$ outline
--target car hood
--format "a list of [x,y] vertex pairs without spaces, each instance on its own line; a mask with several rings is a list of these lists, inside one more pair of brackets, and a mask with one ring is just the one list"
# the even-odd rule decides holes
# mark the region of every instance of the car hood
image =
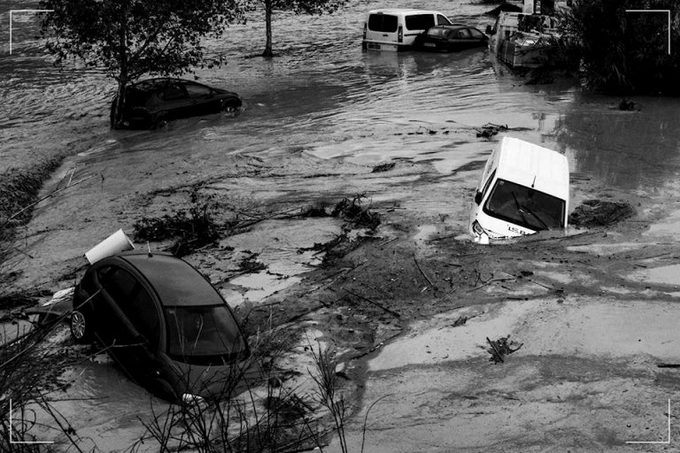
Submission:
[[261,374],[260,369],[256,362],[251,358],[224,365],[205,365],[191,364],[168,358],[172,365],[174,375],[169,379],[174,381],[173,386],[178,397],[185,395],[191,395],[213,400],[218,400],[235,396],[257,385]]
[[235,96],[240,98],[240,97],[237,93],[227,90],[219,88],[213,88],[214,91],[220,94]]

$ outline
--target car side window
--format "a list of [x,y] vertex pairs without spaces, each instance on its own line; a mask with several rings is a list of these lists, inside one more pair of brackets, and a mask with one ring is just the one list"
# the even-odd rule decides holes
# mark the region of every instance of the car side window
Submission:
[[160,342],[159,316],[154,303],[148,291],[140,285],[129,307],[129,315],[134,325],[138,328],[139,332],[147,339],[152,350],[157,350]]
[[470,38],[470,34],[468,30],[466,29],[461,29],[457,31],[457,38],[465,39],[469,39]]
[[472,37],[476,39],[480,39],[484,37],[483,33],[476,29],[469,29],[470,34],[471,32]]
[[188,93],[190,98],[194,99],[199,98],[209,98],[212,94],[212,90],[205,86],[194,84],[186,84],[185,87]]
[[184,89],[180,85],[175,84],[166,86],[159,94],[159,96],[162,100],[169,101],[179,100],[186,99],[187,95]]
[[451,25],[451,22],[444,16],[440,14],[437,14],[437,25]]
[[106,289],[116,300],[120,305],[122,309],[127,305],[137,282],[135,278],[131,274],[124,270],[119,268],[113,268],[105,277],[104,281]]
[[159,317],[152,299],[148,292],[138,281],[134,276],[124,269],[116,268],[110,273],[106,287],[107,291],[112,296],[119,307],[137,331],[146,338],[153,349],[157,348],[160,340],[159,323]]

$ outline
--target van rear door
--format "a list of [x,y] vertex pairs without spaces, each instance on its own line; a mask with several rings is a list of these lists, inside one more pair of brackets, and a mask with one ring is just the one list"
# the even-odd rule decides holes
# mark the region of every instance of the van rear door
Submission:
[[395,44],[401,41],[398,35],[399,29],[399,16],[380,12],[376,12],[370,14],[367,20],[364,36],[364,42],[369,49],[380,49],[380,43],[386,43]]

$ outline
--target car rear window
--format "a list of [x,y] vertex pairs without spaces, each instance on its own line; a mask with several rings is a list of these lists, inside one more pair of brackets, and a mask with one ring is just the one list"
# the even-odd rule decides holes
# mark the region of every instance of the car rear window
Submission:
[[412,30],[424,30],[429,28],[435,25],[434,14],[416,14],[414,15],[407,15],[405,18],[405,24],[407,29]]
[[430,28],[426,33],[430,36],[434,36],[439,37],[447,35],[449,31],[448,29],[440,28]]
[[372,31],[392,33],[397,31],[398,24],[398,20],[397,16],[382,14],[373,14],[369,16],[368,25],[368,29]]

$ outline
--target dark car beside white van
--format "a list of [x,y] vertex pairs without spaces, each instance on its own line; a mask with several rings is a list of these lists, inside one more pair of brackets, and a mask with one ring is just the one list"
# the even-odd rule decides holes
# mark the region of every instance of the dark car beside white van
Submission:
[[369,11],[364,22],[362,48],[366,50],[377,50],[400,51],[412,48],[416,37],[434,25],[452,25],[451,21],[443,14],[436,11],[412,9],[383,9]]

